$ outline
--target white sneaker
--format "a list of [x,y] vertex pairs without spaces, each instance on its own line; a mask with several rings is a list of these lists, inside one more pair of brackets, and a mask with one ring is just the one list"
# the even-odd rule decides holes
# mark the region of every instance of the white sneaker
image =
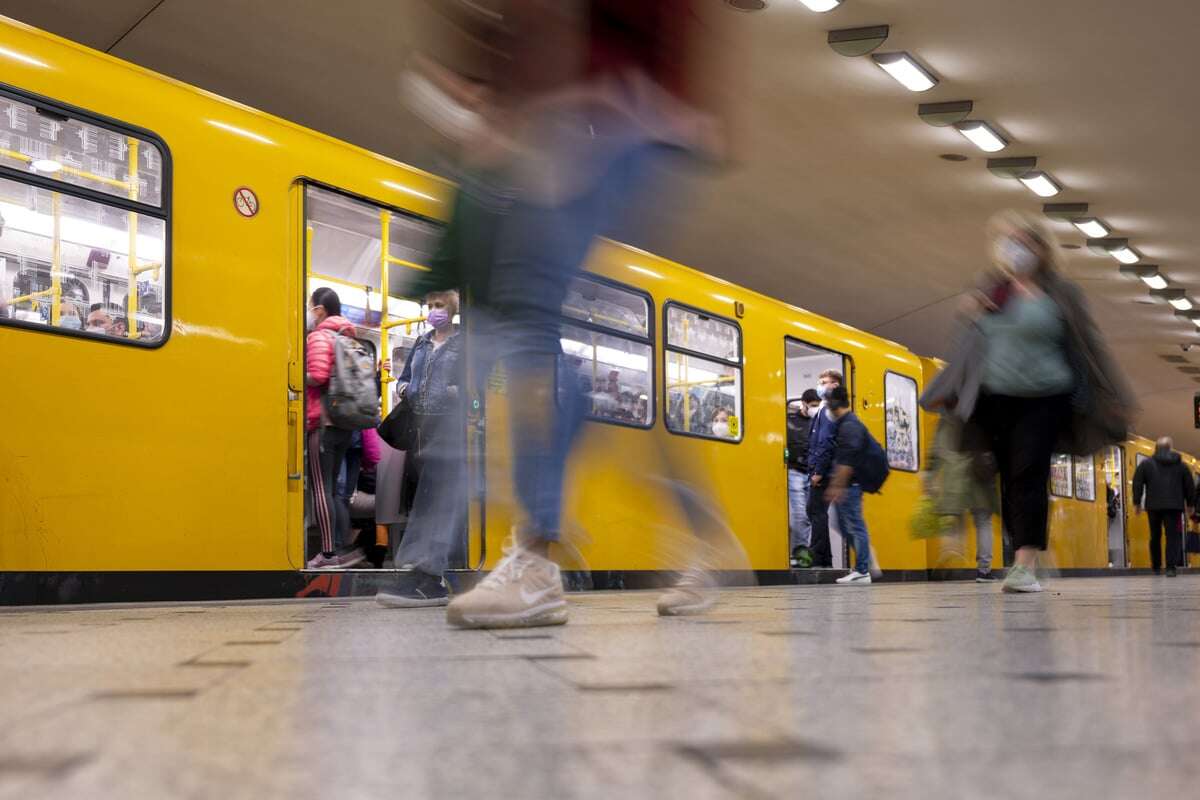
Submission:
[[550,560],[521,549],[512,549],[474,589],[452,599],[447,607],[447,623],[464,628],[511,628],[564,624],[567,620],[567,608],[559,566]]
[[665,591],[657,600],[657,613],[662,616],[677,616],[699,614],[709,610],[716,602],[716,581],[708,571],[698,568],[692,568],[685,572],[674,586]]
[[872,579],[870,573],[860,573],[852,570],[849,574],[836,580],[836,583],[847,585],[851,584],[860,585],[868,585],[872,583]]

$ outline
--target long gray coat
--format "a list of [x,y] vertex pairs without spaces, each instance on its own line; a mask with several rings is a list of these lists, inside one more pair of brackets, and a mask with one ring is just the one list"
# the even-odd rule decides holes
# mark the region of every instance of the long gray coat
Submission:
[[[1130,386],[1095,325],[1082,291],[1076,284],[1056,274],[1051,274],[1042,281],[1042,288],[1060,309],[1067,329],[1066,344],[1068,362],[1076,377],[1071,399],[1072,412],[1070,424],[1059,432],[1054,451],[1076,455],[1091,455],[1103,447],[1126,440],[1136,407]],[[945,369],[930,382],[920,400],[923,409],[952,414],[964,423],[970,423],[980,393],[986,340],[976,318],[966,320]],[[963,440],[978,448],[983,440],[967,434]]]

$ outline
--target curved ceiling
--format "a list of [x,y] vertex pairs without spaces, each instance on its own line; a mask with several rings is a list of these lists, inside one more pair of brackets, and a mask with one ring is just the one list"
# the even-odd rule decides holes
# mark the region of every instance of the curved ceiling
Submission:
[[[1144,3],[1086,0],[849,0],[832,12],[815,15],[795,0],[772,0],[764,12],[742,13],[712,0],[705,17],[740,42],[740,67],[728,75],[740,94],[739,166],[716,176],[683,176],[682,202],[669,215],[660,204],[647,209],[627,238],[652,251],[935,355],[943,353],[958,294],[984,262],[983,225],[992,212],[1009,206],[1037,210],[1044,202],[1015,181],[996,178],[985,169],[985,156],[951,128],[928,127],[916,117],[917,103],[971,99],[977,116],[998,125],[1012,140],[1002,155],[1035,155],[1065,188],[1055,202],[1085,202],[1176,285],[1200,292],[1200,227],[1192,223],[1200,204],[1189,182],[1200,173],[1200,150],[1193,145],[1200,109],[1189,101],[1200,62],[1193,34],[1200,29],[1200,5],[1190,0]],[[437,34],[426,0],[108,0],[101,5],[85,0],[0,0],[1,13],[402,160],[428,166],[417,124],[397,101],[397,80],[411,43]],[[1174,434],[1178,446],[1200,452],[1200,433],[1192,428],[1191,398],[1200,385],[1160,356],[1180,356],[1200,366],[1200,339],[1194,326],[1148,298],[1145,285],[1119,277],[1115,260],[1083,250],[1063,250],[1068,273],[1085,286],[1101,325],[1138,390],[1144,413],[1138,429],[1146,435]],[[906,91],[866,58],[841,58],[825,44],[828,29],[890,24],[885,50],[910,50],[941,79],[940,85],[919,95]],[[1066,224],[1057,227],[1064,244],[1082,244],[1083,236]],[[966,161],[942,161],[942,153],[962,154]],[[1196,341],[1195,356],[1181,347]]]

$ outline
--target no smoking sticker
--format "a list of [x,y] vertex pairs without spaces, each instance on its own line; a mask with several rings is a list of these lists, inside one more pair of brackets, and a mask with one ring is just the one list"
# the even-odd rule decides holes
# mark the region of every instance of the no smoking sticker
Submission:
[[235,208],[239,214],[247,218],[251,218],[257,214],[259,209],[259,202],[255,193],[250,189],[246,187],[241,187],[236,190],[233,197]]

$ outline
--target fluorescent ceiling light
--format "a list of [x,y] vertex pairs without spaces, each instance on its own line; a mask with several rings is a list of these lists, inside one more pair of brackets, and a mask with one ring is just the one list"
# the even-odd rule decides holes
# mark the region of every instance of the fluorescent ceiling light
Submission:
[[814,12],[823,13],[838,7],[844,0],[800,0],[801,3]]
[[1090,218],[1073,222],[1076,228],[1090,238],[1102,238],[1106,237],[1111,233],[1110,229],[1098,220],[1094,218]]
[[938,79],[919,64],[906,52],[898,52],[876,55],[872,57],[879,66],[910,91],[921,92],[928,90],[938,83]]
[[215,120],[208,120],[209,124],[221,129],[252,140],[265,144],[272,145],[276,144],[273,140],[254,132],[226,123]]
[[1196,325],[1199,329],[1200,327],[1200,318],[1196,318],[1191,320],[1195,326]]
[[1168,284],[1165,278],[1158,274],[1151,275],[1142,277],[1143,282],[1151,289],[1166,289]]
[[1124,246],[1108,251],[1111,256],[1123,264],[1133,264],[1138,262],[1140,258],[1129,246]]
[[956,126],[959,132],[984,152],[996,152],[1005,148],[1009,143],[986,123],[981,121],[965,121]]
[[59,162],[52,159],[39,159],[31,162],[30,166],[34,171],[46,173],[55,173],[63,169],[63,165]]
[[1172,299],[1168,301],[1176,310],[1186,311],[1192,309],[1192,303],[1187,297]]
[[1036,194],[1042,197],[1049,197],[1057,195],[1062,189],[1047,173],[1039,171],[1034,171],[1020,177],[1020,181],[1027,187]]

